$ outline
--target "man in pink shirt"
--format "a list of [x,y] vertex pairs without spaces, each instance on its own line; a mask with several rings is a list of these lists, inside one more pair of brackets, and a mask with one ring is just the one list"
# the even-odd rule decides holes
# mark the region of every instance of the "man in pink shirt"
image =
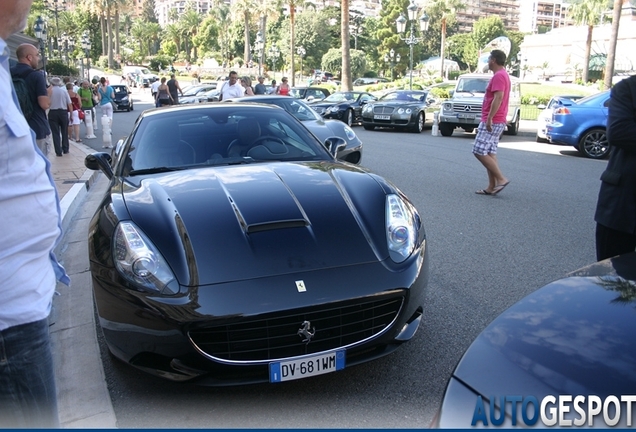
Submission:
[[501,192],[510,182],[502,173],[499,167],[496,155],[499,139],[506,126],[506,120],[511,83],[504,66],[506,59],[506,54],[500,50],[492,50],[488,62],[489,68],[494,74],[487,87],[483,103],[481,121],[478,127],[472,153],[483,164],[487,171],[489,183],[487,188],[475,192],[481,195],[495,195]]

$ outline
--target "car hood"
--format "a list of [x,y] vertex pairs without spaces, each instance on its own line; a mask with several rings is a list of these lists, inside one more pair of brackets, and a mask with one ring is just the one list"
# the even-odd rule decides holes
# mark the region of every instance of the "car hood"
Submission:
[[484,98],[484,93],[476,93],[472,96],[467,92],[461,92],[453,97],[449,102],[456,103],[482,103]]
[[507,395],[532,395],[540,399],[545,395],[573,394],[606,396],[611,395],[632,394],[636,386],[636,337],[634,331],[636,318],[636,253],[604,261],[577,271],[570,276],[547,285],[521,300],[495,319],[478,337],[466,352],[454,372],[454,376],[485,398]]
[[[386,185],[376,181],[376,177],[360,168],[327,162],[308,163],[273,163],[198,169],[146,176],[136,185],[125,184],[121,193],[131,219],[144,231],[170,264],[182,285],[188,285],[194,280],[203,285],[375,262],[388,258],[384,224]],[[197,278],[191,277],[194,269]]]
[[349,139],[344,132],[344,123],[338,120],[333,120],[330,119],[326,120],[303,120],[302,122],[323,144],[326,139],[336,136],[345,139],[347,143],[347,148],[360,145],[362,143],[356,135],[353,139]]
[[402,101],[398,100],[395,100],[391,101],[380,101],[370,102],[369,105],[373,105],[373,106],[377,105],[393,107],[403,107],[406,105],[417,105],[424,102],[409,101],[403,100]]
[[346,101],[338,102],[326,102],[322,101],[324,102],[312,103],[308,104],[312,107],[327,108],[332,106],[347,105],[347,106],[351,104],[351,102],[344,102]]

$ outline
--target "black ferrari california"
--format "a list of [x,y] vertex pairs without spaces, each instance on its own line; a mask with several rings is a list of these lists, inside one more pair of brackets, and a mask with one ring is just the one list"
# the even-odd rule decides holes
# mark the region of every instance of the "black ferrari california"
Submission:
[[[405,129],[417,133],[421,133],[427,122],[427,109],[432,101],[427,100],[428,91],[410,90],[399,90],[387,93],[375,102],[370,102],[364,105],[362,109],[362,121],[363,127],[367,130],[373,130],[377,127],[389,127],[399,129]],[[429,120],[432,125],[432,114]]]
[[110,352],[124,362],[161,377],[178,381],[192,380],[205,386],[261,382],[275,383],[334,372],[386,355],[413,337],[421,321],[429,267],[425,233],[420,216],[408,198],[390,182],[368,170],[338,161],[334,156],[347,144],[336,136],[321,143],[298,120],[280,107],[258,104],[226,103],[185,106],[148,110],[139,117],[130,135],[118,143],[113,154],[95,153],[86,157],[86,167],[103,170],[111,184],[89,227],[90,268],[99,322]]

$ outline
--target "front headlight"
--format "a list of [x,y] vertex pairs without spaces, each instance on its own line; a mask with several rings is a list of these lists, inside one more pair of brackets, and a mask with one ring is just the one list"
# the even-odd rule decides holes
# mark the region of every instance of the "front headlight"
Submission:
[[367,104],[363,106],[362,112],[367,113],[372,111],[373,107],[371,104]]
[[446,102],[448,103],[443,103],[442,106],[443,111],[452,111],[452,103],[450,103]]
[[386,205],[386,231],[389,254],[392,260],[397,263],[402,262],[408,258],[415,248],[417,234],[416,211],[410,204],[406,202],[399,196],[395,194],[391,194],[387,196]]
[[353,140],[356,138],[356,134],[355,133],[349,126],[345,126],[344,129],[345,134],[349,140]]
[[328,108],[327,109],[326,111],[331,113],[335,113],[339,111],[339,107],[337,106],[332,106]]
[[127,102],[129,98],[127,97],[129,96],[126,96],[122,98],[121,101],[122,102]]
[[179,290],[178,284],[172,271],[165,260],[145,234],[131,222],[122,222],[115,228],[113,247],[113,256],[116,268],[127,280],[145,289],[167,295],[176,294]]

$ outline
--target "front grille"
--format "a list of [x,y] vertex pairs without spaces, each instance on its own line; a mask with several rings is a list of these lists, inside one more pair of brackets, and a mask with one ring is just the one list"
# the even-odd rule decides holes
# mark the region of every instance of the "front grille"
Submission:
[[[214,358],[231,362],[254,361],[266,361],[315,353],[350,345],[378,335],[388,328],[398,315],[402,306],[404,298],[403,290],[390,294],[319,306],[235,320],[219,326],[191,330],[188,334],[192,343],[201,351]],[[305,321],[309,321],[315,333],[309,344],[304,343],[298,333]]]
[[482,109],[482,105],[470,104],[460,104],[454,103],[453,106],[453,112],[458,113],[476,113],[481,114]]
[[387,106],[375,106],[373,110],[373,113],[376,114],[392,114],[394,109],[393,107]]

